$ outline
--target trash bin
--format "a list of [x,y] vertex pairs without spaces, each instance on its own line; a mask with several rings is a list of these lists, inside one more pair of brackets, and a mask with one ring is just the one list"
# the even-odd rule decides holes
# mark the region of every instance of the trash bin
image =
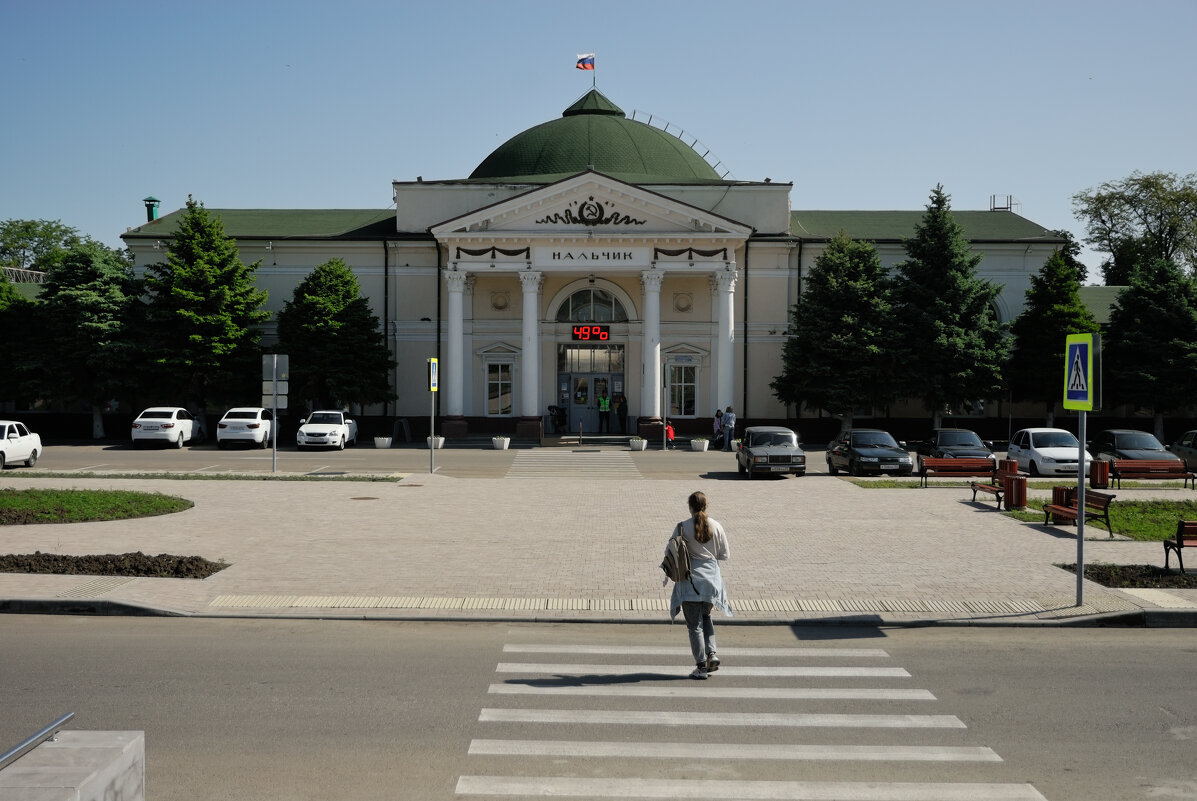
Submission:
[[1090,467],[1090,487],[1094,489],[1104,489],[1109,487],[1109,482],[1110,462],[1103,460],[1092,460]]
[[1007,473],[1002,478],[1005,509],[1009,510],[1026,508],[1026,477]]

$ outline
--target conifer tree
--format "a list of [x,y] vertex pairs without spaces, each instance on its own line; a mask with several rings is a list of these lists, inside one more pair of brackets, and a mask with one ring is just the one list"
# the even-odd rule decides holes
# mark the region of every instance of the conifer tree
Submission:
[[1197,394],[1197,287],[1176,263],[1161,259],[1133,271],[1127,288],[1120,293],[1111,311],[1108,334],[1103,340],[1104,401],[1106,406],[1116,403],[1131,403],[1154,412],[1156,437],[1163,439],[1163,414],[1192,404]]
[[146,315],[147,351],[165,391],[178,393],[202,414],[210,400],[244,403],[244,397],[257,397],[256,385],[260,377],[259,324],[269,318],[269,313],[261,309],[267,294],[255,287],[254,274],[259,264],[245,265],[241,260],[234,240],[226,235],[223,223],[190,197],[168,248],[167,262],[148,266],[145,281],[148,303]]
[[279,350],[289,354],[293,395],[310,401],[318,408],[337,408],[350,404],[367,404],[387,401],[396,397],[389,386],[389,372],[393,363],[376,315],[372,312],[356,278],[344,261],[336,258],[318,266],[298,285],[278,316]]
[[933,416],[937,428],[945,411],[972,410],[977,403],[998,396],[1002,386],[1001,368],[1007,357],[1009,346],[993,305],[1001,288],[976,276],[981,256],[974,253],[950,209],[950,200],[940,184],[932,191],[927,209],[913,236],[904,243],[908,259],[897,266],[892,284],[897,377],[902,395],[920,399]]
[[783,348],[782,373],[770,383],[776,397],[784,403],[821,408],[842,417],[844,428],[851,427],[854,408],[866,405],[881,406],[892,400],[890,366],[886,347],[889,304],[884,269],[872,243],[853,241],[840,232],[816,259],[798,302],[792,309],[790,334]]
[[1076,267],[1069,263],[1065,250],[1057,250],[1045,263],[1037,275],[1031,276],[1023,311],[1012,325],[1014,342],[1007,370],[1008,385],[1015,400],[1044,403],[1046,407],[1046,426],[1054,425],[1054,410],[1063,393],[1061,385],[1066,336],[1070,334],[1095,333],[1100,329],[1092,314],[1080,299]]

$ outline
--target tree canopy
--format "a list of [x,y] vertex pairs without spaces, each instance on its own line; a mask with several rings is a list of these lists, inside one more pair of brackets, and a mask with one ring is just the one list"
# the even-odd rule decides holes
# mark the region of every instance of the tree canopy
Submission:
[[44,271],[60,261],[70,249],[86,242],[94,242],[90,238],[79,234],[77,230],[58,221],[9,219],[0,223],[0,266]]
[[1127,288],[1120,293],[1111,311],[1108,334],[1103,341],[1103,355],[1106,403],[1129,403],[1152,410],[1156,417],[1156,434],[1162,436],[1162,413],[1190,405],[1197,394],[1197,285],[1174,263],[1163,259],[1134,269]]
[[1031,277],[1023,312],[1012,323],[1014,344],[1006,371],[1008,384],[1014,400],[1045,403],[1047,410],[1048,426],[1052,421],[1055,406],[1062,396],[1061,378],[1067,334],[1098,333],[1099,325],[1081,300],[1076,266],[1070,263],[1066,250],[1058,250],[1050,257],[1037,274]]
[[1197,268],[1197,173],[1182,176],[1162,172],[1144,173],[1136,171],[1129,176],[1074,195],[1073,202],[1074,212],[1086,225],[1086,242],[1110,257],[1101,267],[1107,285],[1126,285],[1137,266],[1151,267],[1158,260],[1170,261],[1191,273]]
[[891,283],[897,373],[901,395],[920,399],[933,414],[936,425],[944,411],[972,410],[977,403],[997,396],[1002,388],[1001,369],[1008,355],[1008,343],[993,306],[1001,288],[976,276],[981,256],[974,253],[950,209],[950,200],[940,184],[931,193],[929,203],[913,237],[904,242],[908,258],[897,266]]
[[776,397],[784,403],[822,408],[843,417],[845,427],[850,427],[854,409],[863,405],[880,406],[892,401],[892,382],[886,345],[890,306],[884,271],[874,246],[869,242],[852,241],[842,232],[829,242],[825,250],[816,258],[799,299],[791,311],[791,328],[782,353],[782,373],[770,383]]
[[368,404],[392,400],[395,396],[389,385],[389,372],[393,363],[377,318],[361,294],[359,282],[343,260],[335,258],[314,268],[296,288],[278,316],[279,351],[289,354],[293,396],[310,401],[318,408],[338,407],[348,404]]
[[254,275],[259,263],[246,266],[240,259],[235,242],[225,234],[223,223],[190,197],[167,249],[167,262],[147,266],[145,281],[148,304],[146,311],[147,347],[163,391],[180,393],[195,408],[203,410],[211,398],[243,403],[246,396],[258,396],[260,323],[269,318],[269,313],[261,309],[267,294],[254,286]]

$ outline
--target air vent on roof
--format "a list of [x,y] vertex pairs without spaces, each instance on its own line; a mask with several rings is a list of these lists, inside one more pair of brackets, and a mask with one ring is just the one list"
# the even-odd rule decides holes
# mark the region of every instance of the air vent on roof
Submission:
[[997,195],[991,195],[990,202],[990,211],[1012,211],[1020,204],[1010,195],[1001,196]]

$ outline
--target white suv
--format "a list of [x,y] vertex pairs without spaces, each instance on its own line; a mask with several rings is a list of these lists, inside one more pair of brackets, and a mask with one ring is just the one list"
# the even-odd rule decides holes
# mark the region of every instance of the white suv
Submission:
[[[1009,443],[1007,458],[1017,461],[1019,469],[1032,475],[1077,476],[1079,442],[1073,434],[1063,429],[1051,428],[1028,428],[1016,432]],[[1084,474],[1088,475],[1092,456],[1085,450],[1084,455]]]

